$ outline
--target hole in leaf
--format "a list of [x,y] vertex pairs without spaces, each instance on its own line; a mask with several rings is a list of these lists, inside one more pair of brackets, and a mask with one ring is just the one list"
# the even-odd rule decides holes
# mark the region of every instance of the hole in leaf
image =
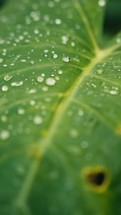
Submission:
[[96,186],[100,186],[104,183],[105,179],[105,173],[103,172],[98,172],[96,173],[89,173],[91,174],[87,175],[87,178],[89,182],[90,183]]
[[83,174],[84,180],[86,183],[86,184],[92,191],[97,192],[105,192],[103,191],[107,190],[108,186],[110,181],[108,172],[106,168],[102,167],[86,167],[88,168],[84,169]]

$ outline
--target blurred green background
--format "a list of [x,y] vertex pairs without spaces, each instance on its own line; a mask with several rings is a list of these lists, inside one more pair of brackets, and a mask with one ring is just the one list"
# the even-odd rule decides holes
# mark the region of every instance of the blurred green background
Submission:
[[[108,37],[117,33],[120,31],[121,31],[121,0],[108,0],[108,5],[107,5],[105,18],[104,25],[104,31]],[[4,7],[4,6],[7,2],[8,1],[12,1],[10,0],[0,0],[0,8]]]
[[108,5],[107,5],[105,18],[104,27],[105,32],[109,35],[113,35],[119,32],[120,30],[121,32],[121,0],[108,0]]

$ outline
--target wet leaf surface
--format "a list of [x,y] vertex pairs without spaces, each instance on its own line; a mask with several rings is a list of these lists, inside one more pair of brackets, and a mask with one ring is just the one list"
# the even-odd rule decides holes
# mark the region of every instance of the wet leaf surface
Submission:
[[1,7],[0,18],[0,68],[0,166],[0,215],[47,215],[114,215],[116,210],[117,215],[121,215],[120,200],[121,195],[120,188],[120,182],[121,172],[120,168],[121,158],[120,154],[121,146],[121,36],[120,32],[114,39],[105,44],[102,34],[102,27],[104,12],[106,1],[102,0],[45,0],[22,0],[20,1],[12,0],[7,2]]

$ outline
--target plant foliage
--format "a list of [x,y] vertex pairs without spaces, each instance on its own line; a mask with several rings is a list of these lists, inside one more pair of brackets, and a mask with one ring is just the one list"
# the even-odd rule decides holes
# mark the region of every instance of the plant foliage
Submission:
[[121,215],[120,201],[121,195],[121,170],[120,166],[121,160],[121,57],[121,33],[106,43],[102,33],[105,7],[107,3],[106,0],[25,0],[19,1],[16,0],[0,1],[0,68],[0,142],[0,215],[7,215],[108,215]]

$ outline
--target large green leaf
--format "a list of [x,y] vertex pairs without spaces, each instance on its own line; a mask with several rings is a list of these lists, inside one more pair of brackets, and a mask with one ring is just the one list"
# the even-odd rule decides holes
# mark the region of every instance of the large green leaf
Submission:
[[102,0],[25,0],[19,1],[15,0],[4,1],[1,7],[0,22],[1,35],[0,38],[0,61],[1,69],[0,78],[1,82],[0,99],[0,175],[0,215],[7,215],[99,215],[121,215],[120,201],[121,195],[121,169],[120,165],[121,161],[121,50],[121,36],[120,34],[106,45],[102,37],[102,29],[103,17],[106,1]]

